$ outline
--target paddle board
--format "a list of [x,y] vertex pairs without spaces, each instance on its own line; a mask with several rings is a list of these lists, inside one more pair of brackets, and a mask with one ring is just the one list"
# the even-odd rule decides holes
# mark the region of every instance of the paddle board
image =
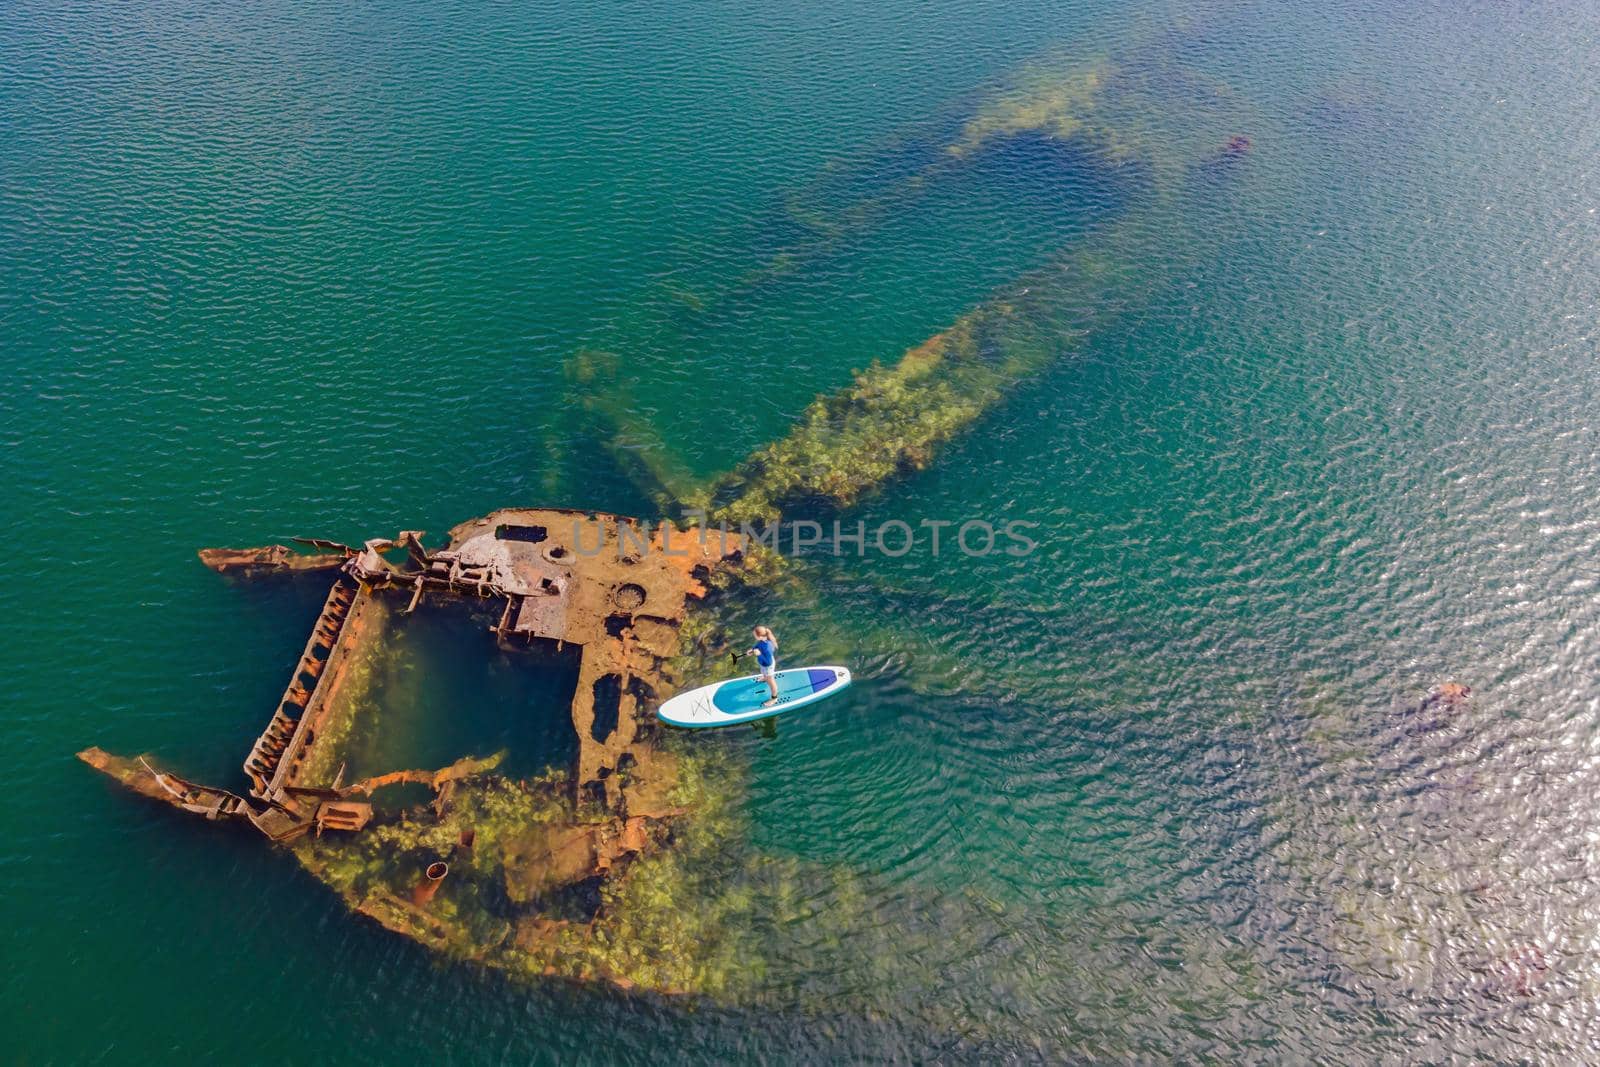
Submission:
[[848,687],[852,679],[848,668],[834,666],[816,666],[779,670],[775,676],[778,688],[778,702],[770,707],[761,707],[771,696],[765,680],[753,675],[712,684],[672,697],[659,707],[657,714],[662,721],[685,728],[701,728],[733,725],[787,712],[833,695]]

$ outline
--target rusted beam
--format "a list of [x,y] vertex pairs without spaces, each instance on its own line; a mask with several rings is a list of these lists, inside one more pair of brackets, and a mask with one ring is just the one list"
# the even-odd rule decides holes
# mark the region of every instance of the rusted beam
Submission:
[[[342,577],[329,591],[322,610],[270,723],[254,744],[244,763],[244,769],[252,784],[252,792],[256,797],[269,798],[277,786],[284,784],[283,771],[285,763],[292,765],[303,745],[308,715],[323,684],[325,666],[342,636],[344,625],[359,595],[358,587],[347,578]],[[308,676],[312,683],[308,689],[302,680]]]
[[274,545],[242,549],[208,548],[199,550],[198,557],[205,566],[219,573],[298,572],[332,569],[342,565],[354,552],[343,545],[338,547],[344,551],[329,550],[313,554],[295,552],[285,545]]
[[436,791],[449,782],[485,773],[498,767],[507,754],[503,751],[484,758],[464,758],[442,769],[433,771],[423,770],[404,770],[392,772],[359,781],[340,790],[338,795],[342,797],[372,794],[375,790],[387,786],[406,783],[425,784]]

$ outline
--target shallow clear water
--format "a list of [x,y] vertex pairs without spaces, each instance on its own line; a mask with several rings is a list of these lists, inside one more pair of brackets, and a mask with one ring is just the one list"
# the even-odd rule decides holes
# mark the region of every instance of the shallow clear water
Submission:
[[385,640],[370,645],[352,666],[348,692],[357,706],[353,714],[359,725],[341,749],[345,757],[345,783],[403,768],[440,769],[466,754],[506,753],[499,769],[519,779],[573,763],[579,751],[568,708],[577,686],[580,650],[574,645],[558,652],[553,644],[510,653],[498,649],[486,633],[499,617],[485,610],[443,608],[424,600],[410,617],[394,614],[399,605],[376,602],[384,612]]
[[[1589,5],[1305,4],[726,5],[304,7],[21,3],[0,26],[0,415],[11,566],[0,591],[11,680],[3,832],[10,916],[1,1015],[22,1060],[436,1058],[456,1061],[853,1058],[1590,1059],[1597,1057],[1600,692],[1590,671],[1597,631],[1595,321],[1600,305],[1600,20]],[[715,473],[785,430],[811,396],[923,339],[1021,273],[1129,218],[1141,227],[1123,313],[1029,380],[927,471],[891,484],[844,519],[1011,517],[1040,523],[1034,556],[819,560],[806,595],[738,607],[780,630],[786,659],[850,662],[856,687],[776,732],[718,738],[749,765],[748,840],[730,842],[731,863],[774,856],[805,872],[806,907],[766,917],[767,973],[748,1002],[699,1004],[505,981],[449,965],[352,917],[281,853],[121,796],[71,758],[84,745],[156,753],[193,778],[229,784],[303,643],[316,589],[219,581],[194,561],[195,546],[434,530],[506,503],[554,503],[647,513],[645,497],[595,444],[566,361],[583,348],[614,353],[630,400],[687,471]],[[1105,54],[1146,57],[1149,95],[1181,116],[1205,92],[1251,120],[1241,165],[1187,177],[1181,212],[1142,213],[1143,176],[1027,145],[914,195],[898,185],[982,98],[1036,63]],[[1410,711],[1430,685],[1453,677],[1474,686],[1473,700],[1451,714]],[[452,703],[507,666],[463,659],[436,698]],[[825,242],[783,226],[793,206],[852,225]]]

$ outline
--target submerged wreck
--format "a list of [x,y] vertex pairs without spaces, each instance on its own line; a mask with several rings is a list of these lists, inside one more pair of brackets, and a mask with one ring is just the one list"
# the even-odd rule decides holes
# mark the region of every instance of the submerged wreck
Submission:
[[[454,954],[553,971],[556,936],[576,921],[593,924],[602,881],[625,878],[630,862],[672,838],[674,820],[689,810],[677,801],[677,763],[654,745],[653,704],[670,689],[689,607],[743,562],[743,545],[733,533],[702,538],[665,526],[652,532],[629,518],[577,511],[508,509],[457,526],[444,549],[429,551],[416,530],[356,548],[328,541],[303,540],[309,554],[278,545],[246,550],[202,549],[200,559],[217,572],[255,577],[310,572],[327,574],[330,589],[301,656],[269,721],[243,761],[247,794],[190,782],[142,757],[122,758],[91,747],[80,758],[139,794],[211,820],[238,821],[291,848],[302,864],[345,896],[350,906],[390,929]],[[418,611],[424,599],[493,605],[499,617],[489,636],[509,649],[546,643],[579,649],[578,681],[569,711],[579,748],[575,768],[517,782],[496,774],[501,755],[464,759],[439,770],[401,770],[346,783],[342,748],[364,706],[352,697],[353,663],[388,636],[394,614]],[[425,805],[386,808],[372,799],[381,789],[405,784],[426,786],[433,795]]]
[[[794,222],[810,235],[716,297],[728,300],[780,280],[800,263],[921,198],[922,189],[1011,137],[1069,138],[1131,186],[1122,214],[1042,261],[888,365],[874,363],[806,409],[791,431],[719,477],[689,476],[659,429],[641,418],[611,360],[580,353],[568,371],[604,448],[664,515],[696,516],[692,523],[651,527],[623,516],[559,509],[505,509],[455,527],[436,551],[415,530],[355,547],[328,540],[199,553],[206,566],[228,575],[328,580],[325,603],[276,708],[243,761],[243,792],[186,781],[146,757],[123,758],[90,747],[79,758],[137,793],[207,819],[254,827],[362,914],[433,949],[515,974],[564,976],[667,991],[723,992],[761,972],[760,945],[734,942],[728,919],[757,912],[749,891],[694,865],[738,833],[717,745],[675,745],[654,721],[654,707],[675,689],[689,657],[714,651],[717,624],[702,605],[726,586],[798,579],[772,556],[721,527],[775,521],[788,509],[845,510],[892,476],[926,467],[941,448],[998,406],[1013,389],[1167,287],[1192,262],[1164,251],[1174,233],[1194,224],[1191,197],[1215,194],[1218,168],[1230,169],[1251,143],[1237,129],[1258,117],[1232,93],[1187,70],[1159,47],[1119,62],[1043,63],[979,106],[915,173],[887,191],[868,192],[828,227],[797,206]],[[444,768],[388,770],[347,782],[351,739],[378,710],[363,689],[363,662],[417,611],[476,609],[502,648],[578,649],[577,683],[568,710],[578,750],[570,765],[519,778],[503,772],[504,753],[473,753]]]

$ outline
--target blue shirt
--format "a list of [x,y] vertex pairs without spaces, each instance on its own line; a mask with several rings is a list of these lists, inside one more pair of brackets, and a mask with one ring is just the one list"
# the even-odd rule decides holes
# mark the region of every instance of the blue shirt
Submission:
[[757,641],[754,646],[758,665],[762,667],[769,667],[775,665],[775,644],[769,640],[763,639]]

